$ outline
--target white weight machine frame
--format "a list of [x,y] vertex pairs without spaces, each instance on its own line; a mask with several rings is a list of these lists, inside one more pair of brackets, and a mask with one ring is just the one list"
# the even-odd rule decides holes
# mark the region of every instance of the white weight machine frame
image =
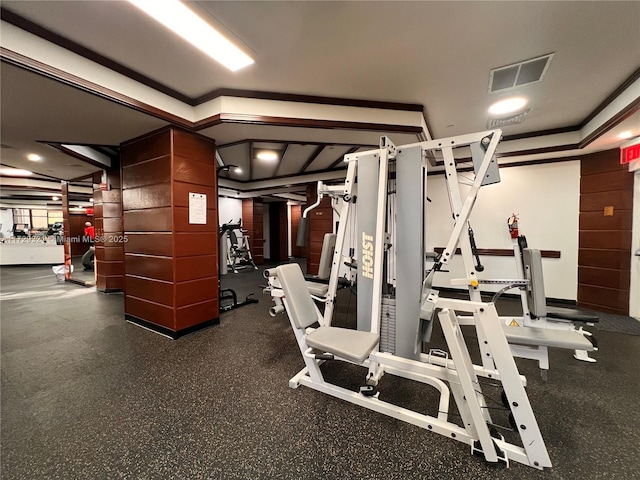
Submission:
[[[379,149],[347,155],[348,169],[344,185],[327,188],[320,183],[317,195],[342,196],[345,201],[341,213],[324,312],[320,314],[296,272],[297,265],[280,266],[265,273],[269,281],[269,291],[276,305],[269,311],[273,315],[286,310],[295,333],[306,367],[289,381],[290,387],[295,388],[301,384],[342,399],[427,429],[470,445],[472,452],[480,452],[488,462],[513,460],[540,469],[552,465],[525,390],[526,380],[519,374],[505,330],[493,304],[481,301],[469,238],[463,235],[480,188],[491,165],[496,168],[495,152],[501,137],[500,129],[395,147],[385,136]],[[450,352],[443,355],[438,350],[423,355],[419,349],[421,342],[418,336],[420,318],[415,318],[415,348],[410,356],[379,352],[379,342],[363,352],[345,359],[343,339],[353,336],[355,346],[363,339],[371,342],[371,334],[379,340],[384,253],[388,243],[385,231],[388,171],[389,159],[397,159],[402,150],[420,149],[423,169],[429,152],[440,150],[444,158],[448,184],[455,225],[446,247],[439,260],[441,266],[449,262],[456,248],[460,246],[466,271],[470,273],[469,290],[470,300],[444,298],[428,286],[419,288],[416,302],[421,319],[432,322],[436,311]],[[375,208],[375,230],[369,235],[363,233],[363,248],[358,253],[358,287],[360,292],[362,277],[371,280],[372,294],[371,311],[367,312],[368,328],[349,330],[331,326],[343,246],[349,215],[356,192],[356,168],[359,163],[373,164],[377,173],[377,204]],[[437,417],[422,414],[384,402],[378,397],[351,391],[326,382],[319,367],[328,359],[346,360],[368,368],[366,383],[376,385],[385,373],[407,378],[433,386],[441,392]],[[508,443],[496,433],[479,380],[481,376],[501,383],[523,447]],[[453,148],[482,145],[483,152],[472,187],[463,201],[456,181]],[[460,327],[462,323],[474,324],[482,357],[482,365],[473,365]],[[462,418],[462,427],[448,420],[449,391],[452,395]],[[314,318],[301,318],[300,311],[315,309]],[[317,321],[319,329],[308,328]],[[294,286],[301,283],[303,291]],[[424,271],[424,257],[420,268]],[[459,316],[458,312],[472,315]]]

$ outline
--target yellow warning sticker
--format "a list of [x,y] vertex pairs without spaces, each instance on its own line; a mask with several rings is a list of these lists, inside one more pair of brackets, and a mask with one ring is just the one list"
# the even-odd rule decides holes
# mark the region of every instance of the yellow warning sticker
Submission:
[[515,326],[515,327],[519,326],[518,322],[514,319],[513,318],[509,325],[510,326]]

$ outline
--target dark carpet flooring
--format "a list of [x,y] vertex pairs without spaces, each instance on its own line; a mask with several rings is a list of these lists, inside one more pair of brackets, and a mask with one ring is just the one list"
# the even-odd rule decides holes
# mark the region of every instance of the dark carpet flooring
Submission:
[[[292,391],[286,383],[303,365],[287,316],[269,317],[270,298],[262,294],[260,272],[246,272],[223,276],[223,287],[236,287],[241,297],[253,291],[260,302],[223,314],[219,325],[173,341],[123,321],[123,295],[106,295],[72,284],[58,284],[49,267],[10,267],[1,270],[1,479],[366,479],[640,479],[640,427],[638,366],[640,362],[640,337],[603,330],[597,333],[601,350],[593,355],[599,363],[589,364],[575,361],[569,351],[552,350],[548,382],[543,382],[533,361],[517,360],[521,373],[528,377],[527,389],[554,467],[543,472],[512,462],[511,468],[485,464],[481,458],[470,456],[468,446],[303,387]],[[434,394],[427,387],[386,375],[380,385],[381,397],[435,415]],[[328,380],[356,389],[364,375],[363,369],[330,361],[325,368]],[[355,300],[343,289],[338,300],[336,325],[352,325]],[[495,423],[508,426],[505,411],[493,414]],[[498,399],[501,391],[487,383],[485,393]],[[434,347],[442,344],[441,334],[434,331]]]

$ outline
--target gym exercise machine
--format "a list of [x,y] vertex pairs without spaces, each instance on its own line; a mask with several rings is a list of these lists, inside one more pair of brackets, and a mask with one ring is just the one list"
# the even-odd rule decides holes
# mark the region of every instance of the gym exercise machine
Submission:
[[221,273],[226,273],[229,267],[234,273],[238,273],[238,270],[248,268],[258,269],[253,259],[250,247],[248,232],[242,229],[242,221],[241,219],[236,223],[227,223],[222,225],[219,230],[220,246],[220,253],[221,259],[226,259],[226,264],[221,265]]
[[[522,336],[534,336],[528,340],[544,344],[552,337],[559,346],[569,347],[545,329],[519,329],[517,335],[508,332],[491,302],[481,301],[470,237],[462,234],[469,232],[469,217],[481,186],[499,181],[495,151],[501,136],[500,129],[396,147],[385,137],[381,138],[380,149],[347,155],[348,169],[344,185],[332,188],[335,195],[339,191],[344,199],[323,315],[311,299],[299,266],[293,263],[265,271],[274,305],[272,315],[286,310],[306,366],[288,382],[291,388],[303,385],[466,443],[489,462],[513,460],[539,469],[552,466],[525,389],[526,381],[518,372],[511,343],[517,343]],[[435,152],[443,158],[454,224],[447,246],[425,276],[424,227],[424,204],[426,197],[426,160],[434,158]],[[357,256],[358,273],[357,330],[332,327],[331,322],[347,220],[356,206],[357,210]],[[440,392],[437,417],[425,415],[382,401],[376,387],[384,374],[396,375],[432,386]],[[449,262],[459,245],[468,278],[458,280],[468,286],[470,300],[441,297],[432,286],[433,275]],[[502,383],[504,404],[510,411],[510,423],[519,436],[521,446],[508,442],[496,431],[479,378]],[[329,383],[324,379],[320,366],[328,360],[340,360],[367,367],[366,383],[357,393]],[[475,179],[464,200],[458,188],[453,148],[469,148],[474,162]],[[462,323],[474,325],[482,359],[480,365],[473,365],[461,328]],[[429,342],[433,323],[440,322],[449,351],[433,350],[423,354],[423,342]],[[451,394],[462,419],[462,426],[448,420]],[[568,337],[574,342],[585,337],[576,332],[556,332]],[[390,166],[394,168],[392,182],[389,174]],[[317,321],[319,328],[311,328]]]

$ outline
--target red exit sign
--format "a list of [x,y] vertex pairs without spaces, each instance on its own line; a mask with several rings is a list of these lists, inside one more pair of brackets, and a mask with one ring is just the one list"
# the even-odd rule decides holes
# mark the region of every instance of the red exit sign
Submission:
[[635,160],[640,159],[640,143],[633,145],[621,149],[620,163],[623,164],[629,163]]

